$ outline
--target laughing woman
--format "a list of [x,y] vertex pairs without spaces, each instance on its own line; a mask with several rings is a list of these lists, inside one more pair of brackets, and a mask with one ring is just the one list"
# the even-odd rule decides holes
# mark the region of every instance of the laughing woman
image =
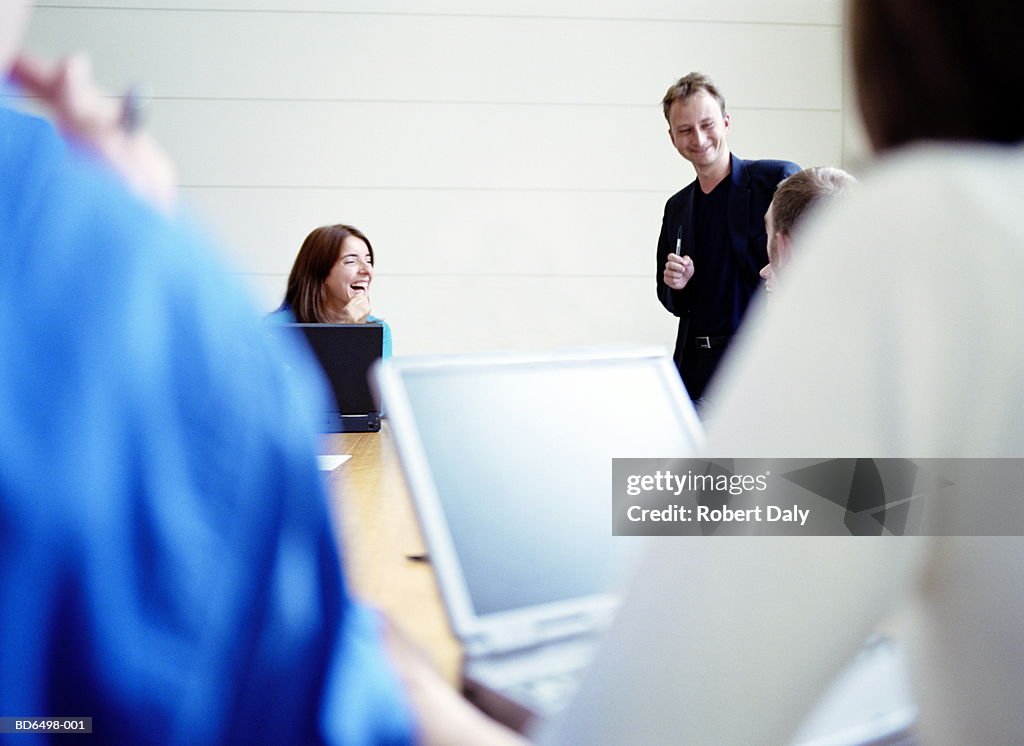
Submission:
[[358,229],[349,225],[337,224],[314,229],[305,239],[296,258],[289,277],[284,301],[278,312],[291,314],[295,321],[301,323],[377,323],[383,325],[383,357],[388,358],[392,353],[391,330],[386,322],[371,315],[371,306],[369,292],[374,272],[374,251],[367,237]]

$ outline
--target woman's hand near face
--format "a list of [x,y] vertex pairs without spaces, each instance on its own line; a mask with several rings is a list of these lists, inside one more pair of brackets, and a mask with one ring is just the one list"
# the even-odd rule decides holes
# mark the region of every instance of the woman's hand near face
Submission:
[[340,323],[365,323],[371,312],[371,306],[369,296],[365,292],[354,296],[344,307],[341,312],[342,319]]

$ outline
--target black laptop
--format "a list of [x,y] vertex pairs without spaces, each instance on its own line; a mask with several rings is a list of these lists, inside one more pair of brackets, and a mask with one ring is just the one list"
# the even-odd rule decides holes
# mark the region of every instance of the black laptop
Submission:
[[323,414],[319,429],[323,432],[375,432],[381,429],[380,413],[369,384],[368,374],[373,363],[382,357],[383,343],[383,328],[381,324],[367,323],[363,324],[288,324],[284,325],[301,331],[322,367],[332,394],[328,411]]

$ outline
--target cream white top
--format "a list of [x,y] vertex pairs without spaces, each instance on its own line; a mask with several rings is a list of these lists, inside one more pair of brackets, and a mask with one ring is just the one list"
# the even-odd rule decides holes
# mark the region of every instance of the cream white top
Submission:
[[[709,454],[722,457],[1023,457],[1024,437],[1024,149],[933,145],[906,150],[875,166],[853,193],[810,220],[798,238],[793,261],[768,312],[750,319],[714,392],[709,421]],[[656,743],[735,744],[786,742],[823,688],[877,626],[896,617],[899,636],[905,641],[924,743],[1018,743],[1024,728],[1024,539],[983,537],[909,538],[668,537],[655,539],[606,644],[565,717],[546,735],[557,743]],[[1024,520],[1020,486],[991,483],[959,507],[958,526],[982,524],[987,503]]]

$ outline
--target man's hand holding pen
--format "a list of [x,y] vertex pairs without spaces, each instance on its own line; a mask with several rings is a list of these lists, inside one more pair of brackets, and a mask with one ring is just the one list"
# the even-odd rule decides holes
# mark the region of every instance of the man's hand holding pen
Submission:
[[93,82],[91,64],[86,56],[75,55],[54,63],[23,53],[13,62],[12,79],[25,95],[32,96],[51,115],[65,135],[101,156],[127,183],[140,197],[167,214],[173,214],[177,201],[177,183],[175,167],[163,150],[141,125],[139,96],[134,89],[119,99],[109,96]]
[[694,268],[692,259],[688,255],[680,256],[675,253],[670,253],[667,258],[663,275],[663,280],[668,287],[674,290],[682,290],[686,285],[694,273]]

